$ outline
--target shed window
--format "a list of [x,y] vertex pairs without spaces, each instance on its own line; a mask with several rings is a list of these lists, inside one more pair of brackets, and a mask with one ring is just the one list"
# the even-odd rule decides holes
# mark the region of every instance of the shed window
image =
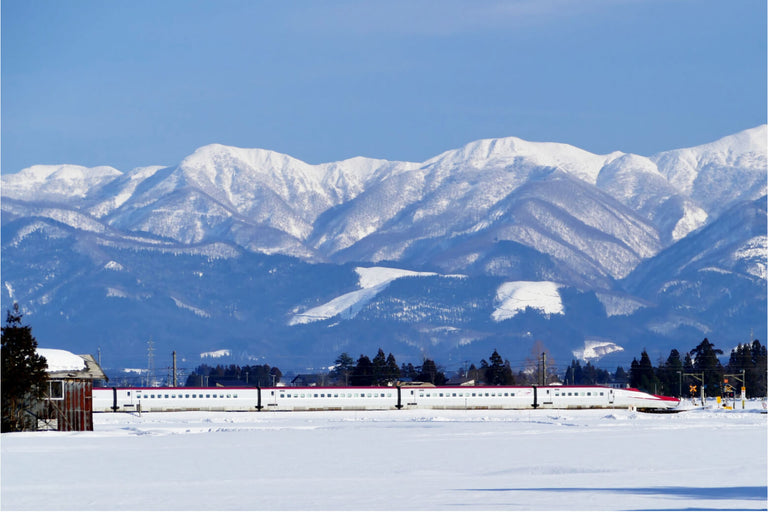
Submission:
[[49,381],[49,398],[52,400],[63,400],[64,396],[64,383],[61,381]]

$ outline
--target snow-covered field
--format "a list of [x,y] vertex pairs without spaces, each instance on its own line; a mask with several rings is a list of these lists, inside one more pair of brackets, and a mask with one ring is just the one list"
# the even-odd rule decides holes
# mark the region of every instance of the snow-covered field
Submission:
[[45,432],[2,434],[2,510],[469,510],[724,510],[767,510],[767,424],[762,402],[749,402],[746,410],[692,410],[676,414],[646,414],[623,410],[523,411],[426,411],[250,413],[211,413],[95,414],[95,432],[83,433]]

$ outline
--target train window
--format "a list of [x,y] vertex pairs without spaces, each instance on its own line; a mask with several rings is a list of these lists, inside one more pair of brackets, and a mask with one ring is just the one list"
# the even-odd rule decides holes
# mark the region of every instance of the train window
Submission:
[[185,398],[189,398],[189,394],[185,394]]
[[325,394],[321,394],[320,397],[324,398],[325,396]]
[[600,396],[604,396],[604,392],[600,392]]
[[515,394],[516,393],[511,393],[511,397],[512,395],[514,398]]
[[443,397],[445,395],[443,393],[439,393],[439,397]]
[[472,395],[472,397],[475,397],[476,395],[477,394],[473,392]]
[[234,393],[233,398],[238,398],[238,396],[239,395],[235,394]]
[[568,392],[568,396],[572,396],[572,393],[570,392]]
[[591,392],[587,392],[587,396],[591,396]]
[[314,396],[314,398],[317,398],[318,396],[319,395],[315,393]]
[[205,397],[206,398],[210,398],[210,394],[206,394]]
[[151,398],[155,398],[155,395],[153,394],[152,393]]
[[303,392],[301,395],[301,398],[305,398],[305,394]]
[[174,398],[175,400],[176,396],[175,394],[170,396],[172,397],[170,398]]
[[169,396],[170,395],[166,394],[165,393],[164,398],[168,399],[166,398],[169,398]]
[[131,392],[129,391],[127,391],[127,396],[130,397],[131,396]]
[[285,398],[285,395],[284,394],[280,394],[280,398]]
[[487,398],[489,395],[489,393],[486,392],[485,395]]

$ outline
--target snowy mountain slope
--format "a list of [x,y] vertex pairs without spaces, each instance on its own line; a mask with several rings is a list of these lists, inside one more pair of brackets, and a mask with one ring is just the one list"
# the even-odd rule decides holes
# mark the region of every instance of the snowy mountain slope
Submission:
[[[2,178],[2,307],[18,300],[46,333],[61,332],[63,318],[70,333],[82,329],[105,346],[116,342],[104,337],[107,331],[131,350],[143,350],[130,318],[165,318],[150,325],[176,343],[193,345],[197,354],[219,348],[205,332],[223,324],[235,354],[299,353],[326,358],[326,351],[392,343],[405,353],[434,350],[453,357],[483,352],[493,345],[523,352],[533,336],[549,338],[567,358],[589,340],[609,340],[632,352],[639,340],[651,347],[685,336],[713,335],[749,325],[764,330],[767,237],[764,198],[766,186],[765,125],[705,145],[647,156],[618,153],[598,156],[566,144],[528,142],[513,137],[478,141],[417,164],[362,158],[312,165],[272,151],[209,145],[173,166],[143,167],[124,173],[108,167],[36,166]],[[549,314],[530,308],[496,322],[497,292],[504,282],[557,282],[564,314]],[[413,272],[467,275],[462,281],[431,276],[358,283],[353,269],[378,264]],[[322,320],[336,315],[338,322],[290,322],[300,312]],[[98,328],[84,328],[92,317],[85,304],[105,316]]]
[[737,201],[756,199],[766,194],[766,180],[768,125],[762,125],[720,139],[714,142],[694,147],[659,153],[651,158],[657,165],[660,173],[683,195],[690,198],[711,214],[715,216],[732,206]]
[[[557,279],[582,285],[599,283],[607,284],[611,279],[625,275],[642,259],[656,253],[661,246],[654,228],[632,212],[595,188],[560,171],[548,169],[539,180],[526,182],[501,200],[480,204],[468,193],[469,200],[460,207],[429,217],[419,215],[425,208],[422,202],[410,206],[383,228],[336,256],[341,261],[376,261],[380,258],[403,261],[417,267],[437,266],[442,272],[488,271],[495,275],[515,277],[521,262],[515,254],[519,246],[531,247],[554,262]],[[486,266],[478,268],[475,263],[494,252],[494,271]],[[433,196],[428,194],[426,202],[433,203]],[[505,255],[506,250],[512,250],[513,254]],[[552,275],[536,277],[550,279]]]
[[643,262],[625,281],[626,289],[642,294],[660,292],[673,285],[675,280],[714,273],[722,275],[737,275],[750,280],[765,280],[765,266],[767,253],[763,250],[768,228],[768,214],[766,208],[766,195],[757,200],[743,203],[734,206],[709,225],[695,232],[657,255],[653,258]]
[[513,317],[527,308],[539,310],[545,315],[564,314],[562,299],[558,291],[559,284],[548,281],[535,282],[527,281],[504,282],[496,291],[496,300],[498,304],[492,315],[493,321],[502,321]]
[[359,283],[360,289],[339,296],[326,303],[295,314],[289,321],[289,325],[303,324],[330,319],[339,316],[344,319],[352,319],[367,304],[393,281],[405,277],[412,277],[433,276],[438,274],[423,272],[416,272],[400,269],[381,267],[373,267],[369,268],[359,267],[354,270],[360,275]]
[[18,173],[2,176],[2,193],[4,197],[28,201],[70,204],[75,204],[85,198],[98,192],[101,187],[109,183],[122,174],[117,170],[107,166],[90,168],[74,165],[36,165],[23,170]]
[[654,306],[637,313],[637,320],[643,322],[649,329],[669,335],[682,328],[691,329],[702,334],[723,333],[745,339],[750,329],[761,330],[766,318],[766,298],[768,291],[766,280],[766,265],[768,258],[766,196],[757,200],[738,204],[725,212],[715,221],[640,264],[622,284],[629,293],[642,297]]
[[[668,245],[701,226],[736,201],[754,199],[765,193],[766,129],[762,126],[703,146],[663,153],[649,158],[624,154],[595,155],[566,144],[528,142],[513,137],[478,141],[437,156],[421,164],[357,158],[312,166],[286,155],[259,149],[245,149],[216,145],[202,147],[173,168],[146,167],[123,174],[111,168],[87,169],[75,166],[36,166],[2,178],[3,197],[34,203],[49,202],[87,213],[125,232],[144,232],[185,244],[225,240],[255,252],[282,253],[315,260],[400,260],[419,240],[461,236],[486,230],[500,204],[523,185],[546,180],[555,172],[606,192],[656,229],[661,245]],[[644,256],[648,247],[629,246],[634,252]],[[622,275],[615,269],[602,269],[599,274]],[[530,235],[522,242],[540,250]],[[270,233],[263,245],[259,241],[262,233]]]

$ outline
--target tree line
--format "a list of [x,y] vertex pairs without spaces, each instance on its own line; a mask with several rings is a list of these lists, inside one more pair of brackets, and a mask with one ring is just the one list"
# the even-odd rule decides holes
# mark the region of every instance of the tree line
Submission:
[[208,387],[240,385],[259,387],[266,387],[273,386],[281,380],[283,374],[278,367],[271,367],[267,364],[262,365],[242,366],[231,364],[226,366],[220,365],[214,367],[204,364],[199,366],[187,377],[185,386],[190,387]]
[[[562,374],[558,373],[555,363],[541,343],[537,343],[523,368],[515,372],[510,363],[495,350],[488,358],[461,368],[456,373],[456,382],[465,383],[469,381],[477,385],[549,385],[553,384],[578,385],[610,384],[622,387],[629,386],[654,394],[687,397],[698,397],[703,389],[706,396],[739,395],[741,386],[745,385],[747,398],[766,396],[766,349],[758,340],[740,345],[731,352],[729,362],[723,366],[718,357],[724,353],[706,338],[683,356],[677,349],[672,349],[666,360],[659,360],[655,366],[644,349],[639,359],[634,358],[627,372],[621,365],[613,372],[574,359]],[[424,358],[419,366],[408,363],[399,364],[392,353],[387,354],[380,348],[372,358],[362,353],[356,360],[345,351],[337,357],[331,370],[313,383],[326,386],[376,386],[391,385],[400,381],[416,381],[441,386],[448,383],[445,369],[432,359]],[[187,378],[187,386],[212,386],[236,383],[255,386],[273,386],[283,375],[279,368],[266,365],[240,367],[235,365],[212,367],[203,364]]]
[[723,354],[723,350],[717,348],[706,338],[682,357],[678,349],[672,349],[666,360],[660,362],[654,367],[646,351],[642,352],[640,360],[633,359],[630,369],[630,386],[652,393],[686,397],[696,397],[701,395],[702,389],[705,396],[739,396],[742,386],[746,387],[746,396],[749,398],[766,396],[766,373],[768,365],[765,347],[756,339],[752,343],[740,344],[731,351],[727,365],[722,365],[718,356]]

